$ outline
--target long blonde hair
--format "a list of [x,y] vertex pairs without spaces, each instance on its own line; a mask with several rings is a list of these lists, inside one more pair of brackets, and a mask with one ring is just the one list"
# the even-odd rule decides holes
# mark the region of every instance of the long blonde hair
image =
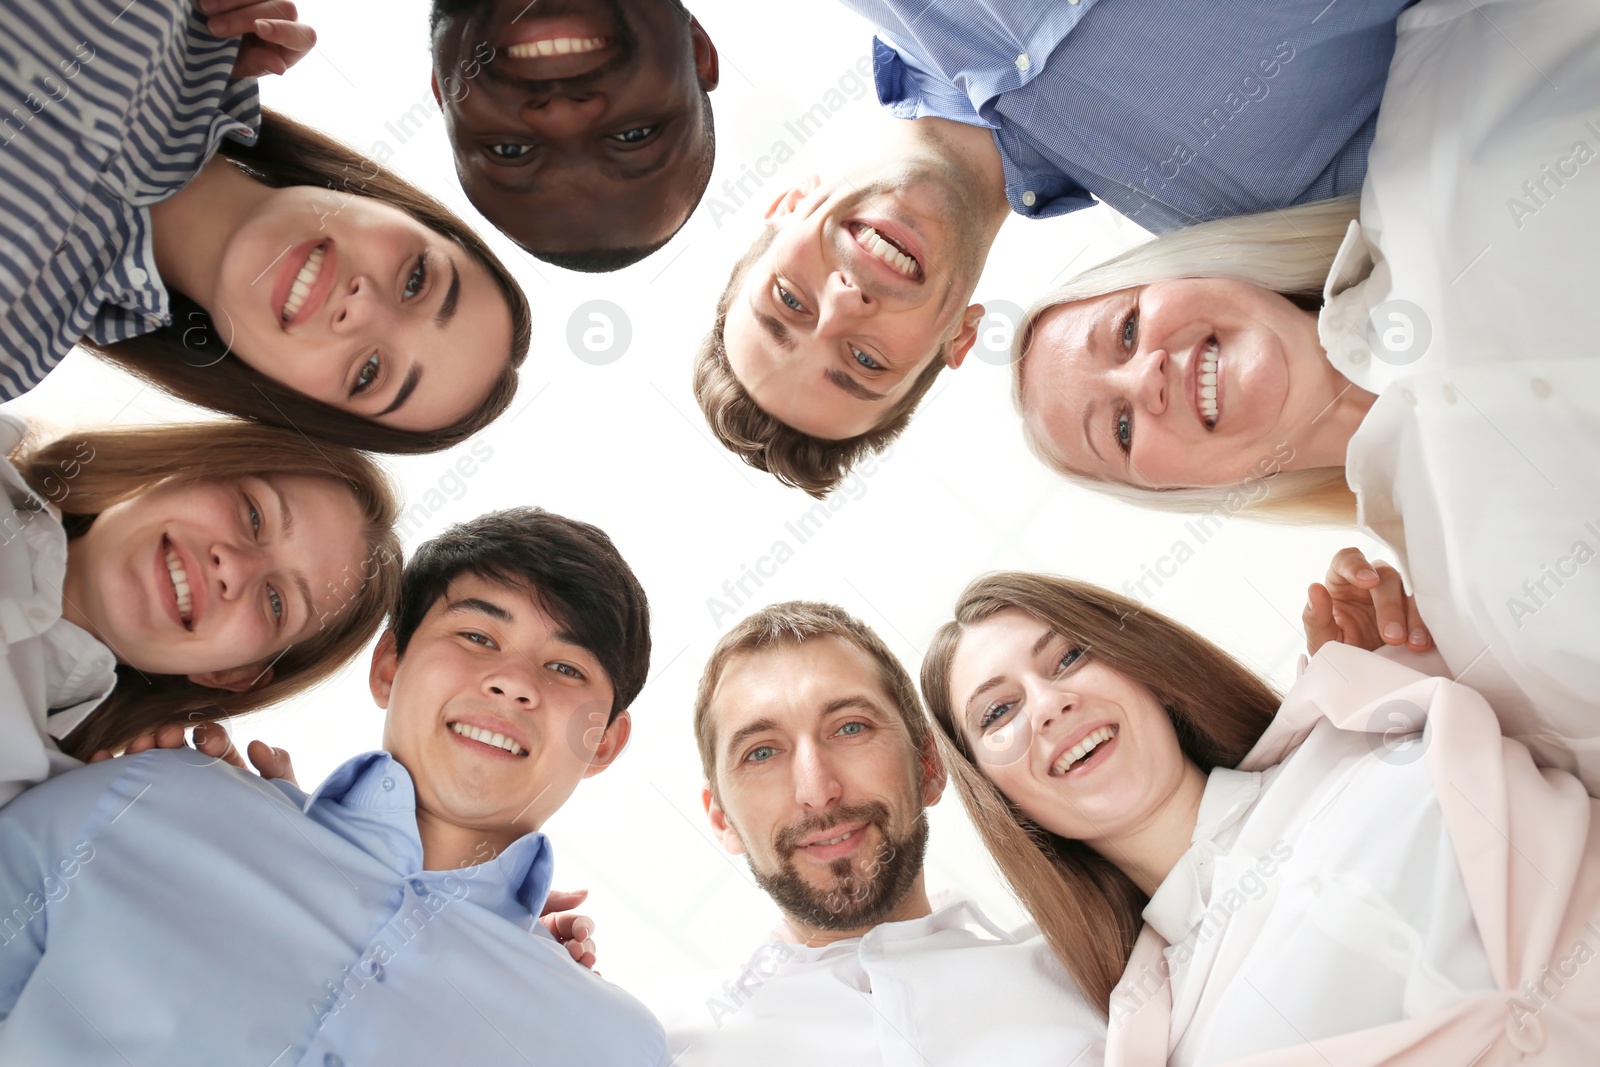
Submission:
[[65,434],[40,443],[26,442],[13,454],[17,470],[35,493],[59,507],[70,537],[85,531],[102,510],[160,485],[252,476],[297,475],[333,479],[350,491],[362,515],[364,555],[359,574],[346,578],[349,599],[316,634],[294,645],[275,660],[267,683],[238,694],[202,686],[181,675],[153,675],[119,664],[114,692],[60,743],[64,752],[84,759],[99,749],[116,749],[164,724],[192,725],[253,711],[280,701],[325,680],[356,655],[374,633],[398,595],[403,554],[393,527],[399,507],[389,480],[372,461],[360,453],[288,431],[232,420],[188,424],[97,430]]
[[949,683],[951,661],[965,629],[1009,608],[1020,609],[1153,693],[1170,717],[1184,755],[1203,770],[1239,764],[1271,722],[1281,697],[1252,672],[1197,633],[1116,593],[1070,578],[1002,571],[969,583],[957,602],[955,618],[937,631],[921,666],[921,690],[934,719],[940,752],[968,813],[1002,873],[1082,992],[1103,1013],[1131,954],[1148,898],[1110,861],[1080,841],[1065,839],[1041,827],[1004,795],[982,771],[957,714]]
[[[1309,311],[1317,308],[1335,256],[1359,210],[1357,197],[1341,197],[1253,215],[1222,219],[1168,232],[1087,270],[1041,295],[1027,310],[1015,333],[1013,353],[1013,401],[1019,413],[1024,413],[1023,384],[1027,355],[1040,316],[1058,306],[1161,281],[1182,278],[1218,278],[1246,282],[1279,293]],[[1274,472],[1263,497],[1245,505],[1251,517],[1277,521],[1351,523],[1355,516],[1355,501],[1341,467]],[[1024,437],[1039,460],[1076,484],[1138,506],[1190,513],[1237,511],[1239,485],[1157,490],[1103,480],[1064,467],[1024,422]]]

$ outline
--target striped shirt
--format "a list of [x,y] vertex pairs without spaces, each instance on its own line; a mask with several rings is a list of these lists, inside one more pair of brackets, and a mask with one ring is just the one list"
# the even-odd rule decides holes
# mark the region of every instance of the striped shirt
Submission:
[[1396,37],[1395,20],[1413,0],[1331,3],[1327,0],[1227,0],[1198,7],[1189,0],[843,0],[881,31],[874,43],[874,74],[880,102],[899,118],[938,117],[991,128],[1003,161],[1011,209],[1027,217],[1050,217],[1103,201],[1152,232],[1360,191]]
[[143,334],[169,322],[169,302],[155,265],[148,209],[190,182],[226,135],[251,144],[260,121],[255,78],[229,81],[240,41],[212,37],[192,0],[0,0],[0,210],[0,400],[14,398],[34,386],[85,336],[105,344]]

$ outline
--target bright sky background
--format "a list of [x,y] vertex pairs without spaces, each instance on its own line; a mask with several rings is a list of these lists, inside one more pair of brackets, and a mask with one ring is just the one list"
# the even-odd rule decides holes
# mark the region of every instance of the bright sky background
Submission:
[[[613,537],[649,592],[655,629],[651,680],[634,707],[633,744],[609,771],[586,782],[546,828],[555,848],[557,888],[588,887],[604,976],[632,989],[689,969],[736,973],[777,915],[743,865],[713,842],[703,814],[690,708],[700,669],[721,632],[760,604],[799,597],[838,602],[876,628],[916,677],[923,647],[969,579],[987,570],[1019,568],[1073,575],[1121,590],[1185,541],[1195,554],[1148,602],[1197,629],[1285,688],[1294,678],[1305,590],[1344,544],[1379,550],[1353,531],[1285,529],[1234,518],[1202,543],[1183,518],[1135,510],[1069,487],[1038,465],[1025,448],[1008,396],[1008,368],[975,357],[942,378],[888,460],[838,493],[838,507],[803,544],[790,528],[815,502],[736,461],[713,442],[690,392],[690,364],[732,262],[756,235],[763,209],[783,188],[870,150],[888,119],[860,74],[870,50],[870,26],[830,0],[794,5],[702,0],[691,6],[721,52],[722,85],[714,92],[719,154],[707,198],[684,230],[656,256],[614,275],[571,274],[530,259],[480,220],[457,188],[441,120],[430,96],[425,0],[296,0],[321,43],[288,77],[264,80],[264,101],[370,152],[383,140],[395,152],[390,164],[468,217],[518,275],[533,305],[534,342],[511,413],[455,452],[388,461],[412,508],[407,550],[452,522],[511,505],[534,504],[600,525]],[[366,654],[331,683],[293,703],[234,724],[236,741],[259,737],[291,751],[302,784],[309,789],[347,757],[379,746],[383,718],[366,690]],[[1041,223],[1012,217],[1002,230],[975,296],[1023,306],[1064,270],[1079,270],[1141,239],[1140,230],[1100,208]],[[77,352],[14,409],[56,426],[192,417],[186,408]],[[952,790],[932,812],[928,887],[969,894],[1002,925],[1021,923],[1023,913],[997,879]],[[610,364],[586,363],[568,345],[569,320],[591,300],[611,301],[631,324],[631,344]],[[784,540],[794,556],[736,605],[723,588]],[[783,141],[797,155],[748,198],[725,189]],[[832,113],[821,133],[802,144],[785,124],[820,103]],[[455,463],[473,451],[491,454],[463,479]],[[737,610],[713,615],[713,597]]]

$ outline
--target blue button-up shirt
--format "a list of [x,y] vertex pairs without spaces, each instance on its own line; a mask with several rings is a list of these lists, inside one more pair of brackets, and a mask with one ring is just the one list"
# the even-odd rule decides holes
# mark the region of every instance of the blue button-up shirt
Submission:
[[370,1064],[658,1065],[665,1062],[665,1038],[657,1021],[632,997],[578,965],[536,920],[551,881],[551,848],[542,833],[527,834],[493,860],[458,870],[423,870],[412,779],[385,753],[369,753],[346,762],[310,797],[286,783],[263,781],[192,751],[175,749],[94,764],[43,783],[0,811],[0,1036],[0,1063],[186,1067],[221,1063],[313,1067]]
[[897,118],[938,117],[991,128],[1003,160],[1010,207],[1024,216],[1046,217],[1093,205],[1097,197],[1150,231],[1162,230],[1360,191],[1395,39],[1395,19],[1414,0],[1231,0],[1203,5],[1136,0],[843,0],[882,31],[873,47],[878,98]]

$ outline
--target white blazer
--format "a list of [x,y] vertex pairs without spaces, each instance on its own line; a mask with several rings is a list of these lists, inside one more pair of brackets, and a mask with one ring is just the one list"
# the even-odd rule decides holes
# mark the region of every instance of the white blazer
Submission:
[[[61,617],[63,580],[66,572],[67,538],[55,506],[33,495],[10,462],[0,459],[0,488],[5,494],[0,523],[0,764],[0,807],[36,783],[81,764],[60,751],[55,742],[77,727],[107,697],[115,686],[115,656],[102,642]],[[26,423],[14,416],[0,413],[0,457],[10,453],[27,434]],[[62,477],[63,488],[70,493],[70,477]]]
[[1378,399],[1350,442],[1345,465],[1363,528],[1392,547],[1441,652],[1457,679],[1483,692],[1508,734],[1526,743],[1542,763],[1577,772],[1592,795],[1600,795],[1600,315],[1600,4],[1592,0],[1423,0],[1399,19],[1397,44],[1359,213],[1335,262],[1318,330],[1332,364]]

